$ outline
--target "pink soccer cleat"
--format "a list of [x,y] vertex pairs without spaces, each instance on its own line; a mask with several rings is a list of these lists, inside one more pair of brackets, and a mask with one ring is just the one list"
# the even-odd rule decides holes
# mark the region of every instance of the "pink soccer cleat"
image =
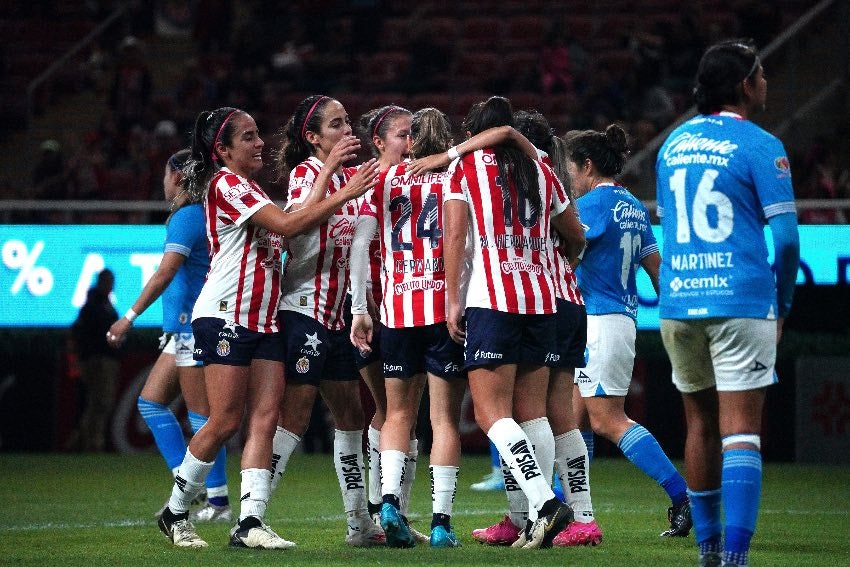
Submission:
[[514,525],[507,514],[501,522],[486,528],[472,530],[472,537],[483,544],[499,546],[507,546],[513,544],[519,537],[521,530]]
[[553,539],[553,546],[561,547],[580,546],[595,546],[601,543],[602,539],[602,532],[595,520],[588,523],[572,522]]

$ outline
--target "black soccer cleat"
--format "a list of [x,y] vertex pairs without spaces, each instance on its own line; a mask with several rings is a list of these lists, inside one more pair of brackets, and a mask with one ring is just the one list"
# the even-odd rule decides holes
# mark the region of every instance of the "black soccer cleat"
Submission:
[[693,524],[691,516],[690,504],[689,500],[686,500],[678,505],[672,506],[668,508],[668,519],[671,527],[660,534],[661,537],[684,537],[688,536]]

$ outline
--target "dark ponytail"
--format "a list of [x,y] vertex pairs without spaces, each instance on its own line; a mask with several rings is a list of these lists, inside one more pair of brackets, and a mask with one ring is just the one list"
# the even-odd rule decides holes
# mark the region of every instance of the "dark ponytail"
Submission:
[[325,108],[333,99],[324,95],[312,95],[300,101],[293,114],[283,127],[279,130],[278,137],[283,140],[280,150],[273,155],[273,161],[276,181],[285,181],[290,171],[300,163],[315,153],[315,147],[308,143],[305,136],[307,131],[318,132],[321,126]]
[[[512,145],[498,145],[493,148],[501,177],[506,183],[509,178],[514,180],[519,197],[528,200],[534,210],[540,212],[542,207],[537,167],[534,161],[523,152]],[[464,129],[474,135],[487,129],[502,126],[509,126],[514,127],[513,113],[510,101],[504,97],[494,96],[481,103],[475,103],[463,123]]]
[[208,189],[209,182],[220,167],[218,163],[219,159],[215,153],[215,145],[219,142],[226,146],[230,146],[234,132],[234,125],[231,119],[233,115],[242,111],[232,107],[222,107],[212,111],[203,111],[198,115],[192,133],[191,152],[182,170],[184,186],[189,193],[193,202],[198,202],[202,200]]
[[622,171],[628,156],[628,151],[625,131],[618,124],[611,124],[606,129],[604,133],[593,130],[589,130],[578,132],[571,132],[566,141],[566,152],[570,160],[577,164],[582,164],[589,158],[599,173],[607,177],[614,177]]

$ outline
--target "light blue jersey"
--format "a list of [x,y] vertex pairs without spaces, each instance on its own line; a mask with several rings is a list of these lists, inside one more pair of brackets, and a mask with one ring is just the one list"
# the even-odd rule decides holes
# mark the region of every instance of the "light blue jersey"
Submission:
[[207,242],[203,204],[197,203],[179,208],[170,218],[166,228],[165,252],[175,252],[187,257],[162,295],[163,315],[163,331],[168,332],[191,333],[191,316],[194,305],[204,283],[210,264]]
[[775,278],[767,259],[764,225],[767,219],[777,215],[795,212],[789,162],[784,147],[778,139],[753,123],[733,113],[724,112],[718,114],[700,115],[684,123],[671,133],[659,152],[656,165],[658,214],[661,218],[664,243],[660,281],[660,317],[674,319],[725,317],[772,319],[777,317],[777,294]]
[[612,184],[598,186],[576,200],[582,221],[586,228],[587,247],[576,271],[576,277],[585,302],[587,315],[624,314],[636,320],[638,307],[636,284],[636,273],[641,261],[649,255],[659,250],[651,229],[649,212],[625,187]]

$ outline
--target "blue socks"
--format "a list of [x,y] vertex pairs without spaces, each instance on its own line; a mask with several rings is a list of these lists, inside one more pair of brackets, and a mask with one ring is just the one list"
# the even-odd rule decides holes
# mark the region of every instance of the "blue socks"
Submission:
[[721,511],[721,489],[707,491],[688,491],[690,502],[695,537],[701,555],[711,552],[718,553],[722,551],[721,538],[722,534]]
[[[219,506],[228,505],[229,501],[226,491],[227,482],[226,473],[226,448],[222,446],[215,458],[213,465],[205,481],[209,493],[211,489],[225,487],[225,496],[209,494],[208,500],[211,504]],[[193,432],[197,433],[208,420],[208,416],[205,416],[189,411],[188,416]]]
[[155,442],[169,469],[173,471],[182,463],[186,450],[186,445],[183,431],[174,414],[167,406],[138,397],[137,406],[142,417],[152,432]]
[[678,505],[687,500],[687,487],[684,479],[678,472],[651,433],[639,424],[635,424],[625,432],[618,445],[625,456],[642,471],[656,481],[667,493],[671,500],[673,505]]
[[490,440],[489,444],[489,448],[491,457],[491,462],[492,470],[501,470],[501,458],[495,445]]
[[759,451],[744,449],[730,449],[723,452],[722,487],[724,511],[726,527],[724,547],[724,561],[738,565],[747,565],[750,542],[755,530],[760,502],[762,475],[762,457]]

